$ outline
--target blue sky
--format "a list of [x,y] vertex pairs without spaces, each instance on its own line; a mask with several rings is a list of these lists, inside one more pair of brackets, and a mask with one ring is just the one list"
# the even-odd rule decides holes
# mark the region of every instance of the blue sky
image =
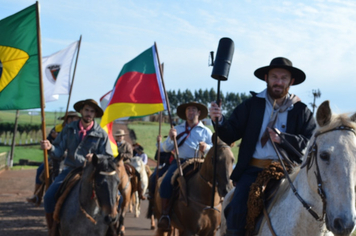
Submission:
[[[42,55],[47,56],[68,46],[82,35],[82,42],[70,106],[71,110],[76,101],[89,98],[99,101],[100,97],[111,89],[123,65],[157,42],[160,61],[164,63],[164,82],[167,90],[192,90],[217,88],[217,81],[211,78],[212,67],[208,67],[209,51],[216,51],[220,37],[230,37],[236,45],[228,81],[221,82],[221,91],[247,93],[251,91],[261,92],[267,85],[252,74],[257,68],[268,65],[272,58],[280,56],[289,58],[295,66],[303,70],[308,77],[303,84],[291,87],[290,92],[296,94],[311,108],[309,104],[313,102],[312,91],[319,89],[322,96],[315,101],[317,105],[326,100],[330,100],[333,111],[337,113],[356,111],[355,99],[356,51],[356,2],[352,0],[310,0],[306,1],[238,0],[215,1],[211,0],[148,0],[107,0],[103,1],[81,0],[73,0],[51,1],[40,1],[41,13]],[[0,20],[35,3],[29,0],[1,0]],[[66,109],[68,95],[61,95],[58,102],[46,103],[46,111],[57,111]]]

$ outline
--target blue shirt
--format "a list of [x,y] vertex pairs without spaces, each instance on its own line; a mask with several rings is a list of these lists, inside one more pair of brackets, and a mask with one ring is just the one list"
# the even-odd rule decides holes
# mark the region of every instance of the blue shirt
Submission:
[[[210,129],[203,125],[203,124],[200,120],[199,123],[190,131],[190,135],[178,149],[179,151],[179,158],[187,159],[188,158],[192,158],[196,156],[199,149],[199,143],[204,141],[207,145],[207,147],[204,151],[204,155],[209,151],[212,146],[212,133]],[[168,137],[165,141],[160,144],[160,148],[166,152],[174,150],[174,142]],[[185,131],[185,121],[181,124],[174,127],[177,131],[177,135]],[[183,135],[177,142],[178,143],[187,135]]]

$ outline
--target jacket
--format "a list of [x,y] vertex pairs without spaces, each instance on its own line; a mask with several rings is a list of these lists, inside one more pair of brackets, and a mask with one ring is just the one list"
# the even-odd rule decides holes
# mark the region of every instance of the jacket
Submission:
[[64,165],[75,168],[82,166],[86,160],[85,156],[89,153],[101,154],[106,155],[113,156],[112,150],[110,144],[107,133],[94,121],[94,124],[91,130],[89,130],[87,134],[81,141],[78,134],[79,130],[79,124],[80,120],[67,124],[63,129],[58,135],[54,142],[50,151],[50,156],[55,159],[59,160],[67,149],[67,155],[64,161]]
[[[237,182],[249,165],[258,140],[263,121],[266,100],[263,98],[256,97],[256,93],[251,92],[252,97],[248,99],[235,108],[231,116],[227,119],[224,118],[222,124],[218,125],[218,132],[220,139],[229,144],[241,139],[241,142],[238,157],[238,161],[230,177],[233,181]],[[306,147],[316,127],[316,124],[312,113],[303,102],[298,102],[294,104],[293,109],[288,111],[287,122],[286,135],[282,135],[294,148],[300,152]],[[302,160],[290,150],[286,144],[282,142],[278,146],[284,150],[290,159],[300,164]]]
[[123,159],[124,162],[131,159],[133,156],[133,152],[131,144],[123,140],[121,144],[118,148],[118,152],[119,152],[118,158],[119,160]]

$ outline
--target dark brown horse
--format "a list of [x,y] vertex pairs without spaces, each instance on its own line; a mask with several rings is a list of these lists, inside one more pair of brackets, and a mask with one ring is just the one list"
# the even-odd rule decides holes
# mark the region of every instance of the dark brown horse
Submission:
[[[182,202],[176,199],[173,204],[170,216],[172,226],[179,230],[179,236],[199,235],[214,236],[220,224],[221,216],[221,203],[222,199],[232,187],[232,184],[229,178],[231,173],[234,160],[233,154],[229,146],[220,140],[218,139],[217,147],[213,147],[210,149],[200,170],[196,173],[186,182],[187,186],[188,207]],[[216,171],[216,186],[214,198],[214,207],[218,210],[214,210],[210,208],[212,202],[213,164],[212,160],[215,148],[217,148]],[[160,186],[162,178],[160,178],[157,184],[157,188],[155,194],[155,212],[158,219],[161,215],[161,199],[158,190]],[[157,231],[157,235],[162,235],[165,233],[158,229]]]

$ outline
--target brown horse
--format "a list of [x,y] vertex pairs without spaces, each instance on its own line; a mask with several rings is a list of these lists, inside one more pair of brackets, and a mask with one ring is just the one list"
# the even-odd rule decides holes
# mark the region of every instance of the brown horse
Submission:
[[[210,149],[200,170],[196,173],[186,182],[187,186],[188,207],[182,202],[176,199],[173,204],[170,216],[172,226],[178,229],[180,236],[200,235],[201,236],[214,236],[220,224],[221,218],[221,203],[222,199],[232,187],[232,184],[229,178],[231,173],[234,160],[233,154],[229,146],[220,140],[218,139],[217,147],[213,147]],[[212,163],[215,148],[217,148],[216,170],[216,185],[213,205],[216,210],[210,208],[212,200],[213,166],[213,161]],[[157,184],[157,188],[155,194],[155,212],[158,219],[161,215],[161,199],[158,190],[160,186],[162,178],[160,178]],[[158,229],[157,231],[157,235],[162,235],[165,233]]]
[[120,213],[119,220],[117,228],[117,234],[120,235],[124,235],[125,231],[124,220],[125,215],[129,207],[132,191],[132,187],[130,178],[126,171],[124,163],[122,159],[120,159],[117,163],[117,173],[120,180],[120,182],[118,188],[120,192],[123,199],[123,201],[120,208]]

